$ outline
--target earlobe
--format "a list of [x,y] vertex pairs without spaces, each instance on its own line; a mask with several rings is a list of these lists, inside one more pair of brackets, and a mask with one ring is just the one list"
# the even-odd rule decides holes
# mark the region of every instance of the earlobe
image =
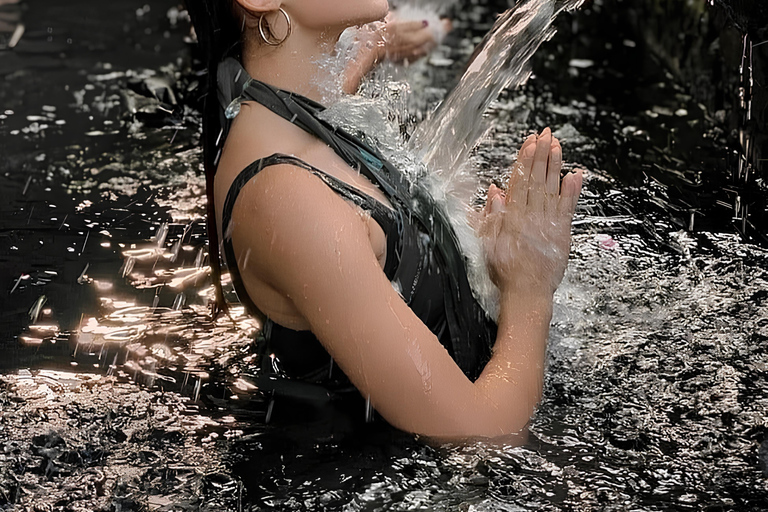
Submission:
[[235,0],[238,5],[247,11],[256,14],[260,14],[278,10],[282,4],[282,0]]

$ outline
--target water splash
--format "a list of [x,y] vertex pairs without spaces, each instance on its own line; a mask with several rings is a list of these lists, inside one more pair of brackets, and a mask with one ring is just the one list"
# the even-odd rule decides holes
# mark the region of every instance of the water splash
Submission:
[[501,15],[494,26],[474,52],[466,71],[460,81],[430,118],[421,124],[410,140],[409,149],[431,173],[426,175],[425,185],[435,199],[443,206],[456,232],[462,251],[468,262],[468,274],[473,293],[487,313],[495,319],[498,315],[498,291],[489,276],[485,262],[483,249],[468,216],[472,197],[478,188],[478,177],[468,164],[472,152],[493,126],[483,116],[502,90],[516,88],[524,84],[531,75],[529,63],[538,48],[555,34],[553,22],[563,10],[575,10],[584,0],[524,0]]
[[235,119],[241,110],[242,100],[239,96],[231,102],[227,107],[225,111],[225,115],[226,119],[231,120]]
[[478,177],[469,164],[470,154],[492,127],[483,117],[491,104],[504,89],[515,88],[525,83],[530,76],[529,62],[538,48],[554,34],[553,20],[564,10],[574,10],[582,4],[584,0],[525,0],[501,15],[492,29],[477,48],[462,79],[431,117],[420,125],[406,146],[398,136],[407,123],[407,100],[402,100],[411,90],[406,89],[393,94],[398,82],[392,80],[388,70],[381,71],[361,87],[361,97],[344,98],[323,114],[326,119],[345,128],[377,134],[379,149],[413,181],[426,188],[446,213],[457,235],[462,252],[467,259],[469,281],[475,296],[488,314],[494,318],[498,317],[498,291],[489,276],[485,263],[484,251],[469,218],[472,197],[478,188]]
[[410,147],[432,171],[440,174],[445,183],[451,183],[464,168],[471,152],[488,132],[490,124],[479,121],[502,90],[517,87],[525,83],[530,76],[529,62],[540,45],[554,35],[553,21],[561,11],[577,9],[584,0],[567,0],[563,3],[552,0],[526,0],[501,15],[491,31],[477,48],[463,77],[432,117],[422,124],[411,139]]

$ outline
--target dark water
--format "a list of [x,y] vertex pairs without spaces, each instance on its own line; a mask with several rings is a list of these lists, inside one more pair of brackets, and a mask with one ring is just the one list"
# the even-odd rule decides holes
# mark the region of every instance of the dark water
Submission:
[[[677,8],[639,1],[614,7],[598,1],[558,20],[559,32],[535,57],[534,78],[522,90],[504,93],[492,110],[495,130],[473,157],[485,180],[497,179],[526,134],[549,124],[562,138],[567,159],[590,171],[577,217],[573,259],[557,300],[544,400],[531,426],[531,442],[518,448],[481,444],[433,447],[378,423],[362,425],[263,427],[267,403],[251,389],[248,375],[256,363],[251,341],[258,326],[238,309],[213,323],[206,314],[211,287],[206,275],[203,181],[199,165],[197,92],[185,20],[177,20],[173,2],[31,2],[0,6],[1,19],[26,28],[14,50],[0,52],[0,305],[0,412],[0,506],[4,509],[116,510],[762,510],[768,507],[768,446],[766,442],[768,313],[768,253],[759,243],[767,228],[759,213],[766,197],[758,167],[747,180],[734,181],[742,147],[738,90],[741,34],[722,12],[699,1]],[[424,71],[430,97],[441,97],[492,20],[493,5],[468,1],[455,10],[457,28],[434,66]]]

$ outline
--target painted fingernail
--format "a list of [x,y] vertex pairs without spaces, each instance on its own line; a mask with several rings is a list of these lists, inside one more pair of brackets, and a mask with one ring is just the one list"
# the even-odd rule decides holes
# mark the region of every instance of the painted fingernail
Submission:
[[429,26],[429,21],[427,20],[423,20],[422,23],[422,27],[425,28]]

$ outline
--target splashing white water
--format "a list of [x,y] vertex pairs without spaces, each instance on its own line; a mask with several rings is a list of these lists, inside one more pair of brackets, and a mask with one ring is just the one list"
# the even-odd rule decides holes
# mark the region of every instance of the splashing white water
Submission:
[[525,0],[500,16],[493,28],[476,50],[462,79],[430,119],[421,125],[412,138],[410,147],[432,171],[441,174],[446,183],[452,182],[457,174],[461,172],[471,152],[488,132],[489,126],[483,119],[483,115],[502,90],[518,87],[526,82],[530,76],[529,63],[534,53],[543,43],[554,35],[553,21],[560,12],[577,8],[585,0],[567,0],[559,5],[555,0]]
[[[380,71],[364,84],[360,96],[340,98],[323,116],[331,122],[346,128],[376,135],[379,149],[417,185],[425,187],[446,213],[457,235],[462,251],[468,262],[468,275],[475,296],[486,311],[496,319],[498,315],[498,291],[489,278],[481,242],[470,223],[471,199],[478,187],[478,178],[470,163],[471,153],[487,134],[491,126],[484,117],[485,112],[502,90],[519,87],[530,78],[530,61],[537,49],[555,34],[553,21],[561,11],[577,9],[585,0],[523,0],[513,8],[500,15],[495,25],[475,51],[461,80],[431,117],[418,128],[407,145],[401,136],[408,115],[406,96],[410,91],[406,84],[392,80],[391,72]],[[438,7],[426,0],[418,5],[398,6],[401,12],[424,17],[426,10],[432,6],[429,16],[439,19]],[[350,42],[342,39],[335,65],[352,57]]]
[[529,63],[537,49],[555,34],[553,21],[562,10],[573,10],[582,4],[584,0],[524,0],[500,16],[494,26],[476,50],[461,80],[432,116],[419,127],[410,142],[409,149],[430,170],[424,182],[432,195],[444,208],[456,232],[463,253],[467,259],[469,279],[476,297],[486,311],[496,319],[498,315],[498,291],[491,281],[486,267],[482,245],[468,219],[471,198],[478,187],[478,179],[469,162],[471,153],[487,134],[491,127],[484,117],[486,110],[504,89],[516,88],[524,84],[531,75]]

